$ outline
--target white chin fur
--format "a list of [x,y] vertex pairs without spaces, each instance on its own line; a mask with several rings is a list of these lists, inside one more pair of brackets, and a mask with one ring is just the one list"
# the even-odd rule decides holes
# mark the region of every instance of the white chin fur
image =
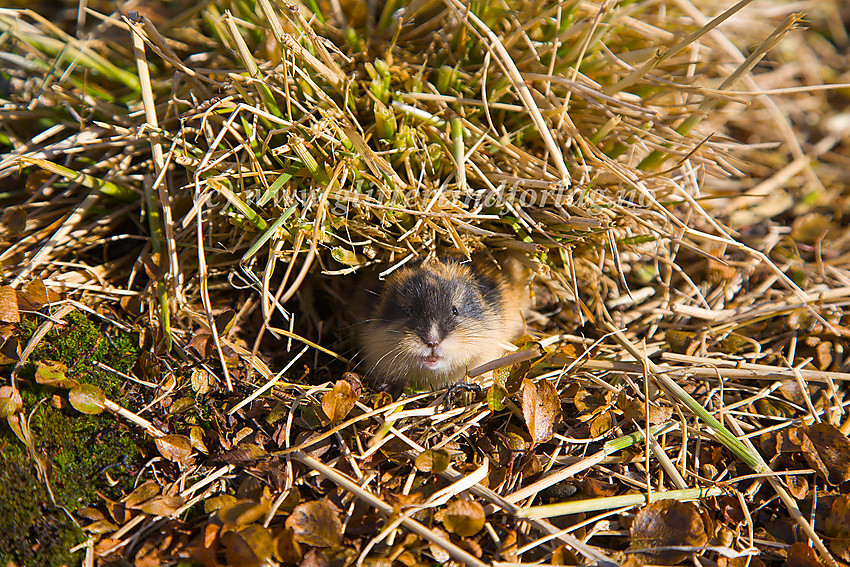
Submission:
[[[378,331],[373,337],[372,341],[366,343],[365,360],[369,368],[367,372],[376,376],[385,381],[406,383],[415,388],[434,389],[445,387],[463,380],[467,370],[504,354],[504,348],[499,345],[499,333],[494,333],[490,336],[480,336],[472,343],[451,336],[439,346],[432,350],[417,339],[409,337],[400,337],[398,333],[382,337]],[[385,347],[392,343],[389,353],[379,347]]]
[[447,370],[449,366],[444,358],[424,357],[420,357],[420,363],[423,368],[429,370],[436,372],[441,372]]

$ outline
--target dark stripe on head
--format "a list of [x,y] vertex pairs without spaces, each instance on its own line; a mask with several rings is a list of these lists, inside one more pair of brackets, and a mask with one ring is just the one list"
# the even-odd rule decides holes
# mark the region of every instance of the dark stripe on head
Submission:
[[488,270],[473,266],[470,270],[472,276],[478,287],[478,289],[486,304],[494,308],[498,308],[502,302],[502,294],[497,277],[493,273]]

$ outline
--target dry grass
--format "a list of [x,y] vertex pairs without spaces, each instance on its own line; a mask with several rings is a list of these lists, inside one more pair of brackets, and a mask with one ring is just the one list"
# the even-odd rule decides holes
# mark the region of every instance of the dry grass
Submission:
[[[154,352],[180,365],[175,377],[149,391],[157,400],[176,387],[227,416],[205,449],[164,468],[157,482],[180,503],[130,519],[114,533],[91,535],[87,558],[154,556],[163,563],[189,553],[207,565],[196,538],[211,525],[228,554],[238,547],[226,533],[238,533],[259,556],[273,537],[276,561],[289,562],[322,545],[291,537],[292,499],[333,501],[348,531],[323,552],[331,562],[391,560],[413,565],[446,555],[466,564],[639,561],[641,554],[625,554],[635,506],[662,492],[699,504],[713,528],[696,550],[708,563],[738,565],[717,550],[754,554],[776,565],[789,549],[771,526],[790,517],[800,541],[810,541],[824,565],[850,559],[813,511],[812,496],[835,498],[838,482],[797,458],[777,461],[762,437],[824,421],[845,430],[844,405],[850,289],[848,242],[848,36],[840,21],[841,2],[742,2],[720,13],[714,3],[690,1],[475,3],[471,11],[458,0],[364,3],[335,0],[310,7],[260,1],[254,3],[218,2],[111,15],[88,8],[79,34],[65,12],[0,9],[0,43],[4,56],[0,173],[3,184],[3,278],[14,289],[39,278],[67,298],[153,335]],[[347,352],[336,340],[353,272],[369,265],[387,274],[414,258],[451,249],[467,254],[485,248],[511,250],[538,272],[540,312],[529,341],[537,355],[513,367],[512,377],[552,381],[564,412],[550,440],[529,437],[523,395],[506,397],[504,410],[491,396],[445,407],[437,394],[419,394],[391,403],[365,386],[352,410],[335,420],[328,382],[338,381]],[[488,524],[468,537],[437,528],[447,503],[460,499],[483,504]],[[258,511],[251,521],[196,511],[225,492]],[[141,407],[127,407],[128,418],[153,436],[188,433],[182,421],[149,428]],[[537,507],[565,482],[584,496],[567,509]],[[187,378],[191,364],[215,377],[213,388],[201,392]],[[451,460],[438,475],[421,464],[422,453]],[[211,332],[208,358],[191,349],[207,329]],[[160,546],[167,530],[180,545]],[[387,518],[367,529],[375,510]]]

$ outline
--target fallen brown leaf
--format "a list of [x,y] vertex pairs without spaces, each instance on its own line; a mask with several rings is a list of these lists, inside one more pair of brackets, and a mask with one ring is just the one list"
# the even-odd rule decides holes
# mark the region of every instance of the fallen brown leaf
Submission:
[[[625,419],[633,421],[637,424],[643,424],[647,423],[646,405],[643,401],[631,397],[627,395],[625,390],[621,390],[617,400],[617,406],[622,411]],[[653,425],[663,423],[670,419],[673,411],[672,407],[658,407],[649,403],[649,413],[648,424]]]
[[461,499],[456,499],[448,504],[442,515],[442,519],[443,525],[448,532],[453,533],[461,537],[469,537],[476,534],[483,528],[485,521],[485,514],[483,506],[479,503],[474,501]]
[[813,549],[805,543],[801,542],[796,542],[787,548],[787,559],[783,567],[821,567],[822,565]]
[[[431,554],[435,561],[441,564],[448,562],[451,556],[443,547],[433,542],[429,542],[429,547]],[[450,535],[444,530],[436,526],[432,531],[441,538],[447,541],[450,541]]]
[[560,400],[554,386],[547,380],[541,380],[534,382],[525,378],[522,383],[522,409],[525,420],[534,445],[548,441],[552,436],[561,416]]
[[155,443],[161,455],[166,459],[175,462],[185,462],[192,454],[192,444],[190,438],[184,435],[175,435],[168,435],[155,439]]
[[13,364],[20,361],[21,353],[17,327],[13,325],[0,325],[0,365]]
[[9,286],[0,286],[0,323],[20,323],[20,317],[16,290]]
[[630,552],[635,553],[640,552],[643,558],[655,563],[672,565],[680,562],[687,558],[690,552],[675,550],[653,550],[660,548],[675,546],[692,547],[696,553],[709,539],[703,519],[695,505],[691,503],[683,503],[672,500],[662,500],[645,505],[635,516],[630,530],[631,536]]
[[442,449],[434,450],[429,449],[418,455],[415,461],[415,465],[416,469],[422,472],[427,472],[440,473],[446,470],[450,464],[450,460],[448,452]]
[[295,538],[293,529],[287,527],[282,530],[276,535],[274,543],[275,547],[275,554],[280,561],[286,563],[298,563],[302,560],[304,555],[300,544]]
[[345,380],[338,380],[330,391],[326,392],[322,398],[322,410],[329,420],[330,424],[336,424],[342,421],[350,412],[354,407],[357,401],[357,397],[350,383]]
[[826,423],[816,423],[804,429],[806,435],[813,445],[814,450],[804,450],[804,456],[811,466],[816,469],[823,478],[830,484],[837,485],[850,479],[850,440],[835,427]]
[[19,391],[11,386],[2,386],[0,389],[0,418],[6,418],[20,412],[23,408],[23,402]]
[[286,520],[286,527],[292,529],[296,540],[304,544],[316,547],[334,547],[340,544],[342,540],[342,526],[337,509],[327,499],[322,499],[303,503],[298,505]]

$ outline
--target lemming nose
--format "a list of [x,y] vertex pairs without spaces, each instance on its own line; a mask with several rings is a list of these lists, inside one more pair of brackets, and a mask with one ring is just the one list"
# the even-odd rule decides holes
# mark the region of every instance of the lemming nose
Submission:
[[442,338],[438,327],[436,323],[432,323],[427,331],[421,334],[420,336],[423,342],[427,347],[432,349],[437,347],[442,341]]

